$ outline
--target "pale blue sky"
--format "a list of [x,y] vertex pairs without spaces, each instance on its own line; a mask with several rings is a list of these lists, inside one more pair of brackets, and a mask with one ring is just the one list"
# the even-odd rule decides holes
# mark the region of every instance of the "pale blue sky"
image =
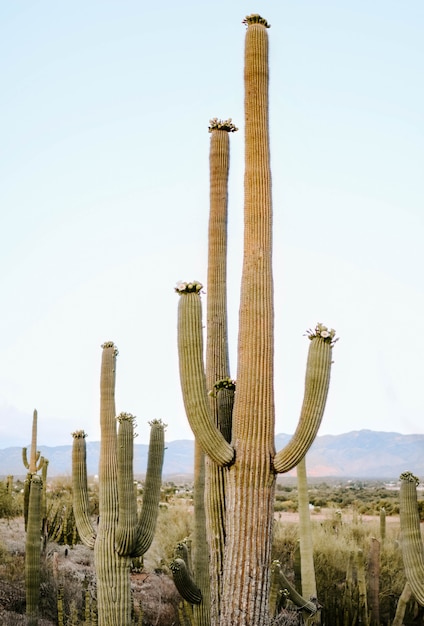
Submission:
[[239,3],[225,0],[164,2],[78,0],[71,2],[5,2],[0,5],[1,144],[0,157],[0,292],[3,327],[0,362],[0,448],[29,443],[33,407],[39,411],[39,444],[69,444],[71,430],[85,428],[91,440],[98,439],[99,375],[102,342],[113,339],[120,351],[117,373],[117,410],[133,412],[138,418],[139,442],[146,442],[149,419],[161,418],[168,423],[167,439],[191,438],[180,394],[176,344],[177,296],[172,289],[178,280],[206,280],[209,118],[231,118],[241,130],[231,136],[229,293],[232,376],[236,377],[236,344],[241,255],[243,183],[243,17],[255,11],[270,21],[270,119],[275,226],[276,356],[276,432],[294,432],[301,403],[308,340],[302,334],[319,321],[334,327],[341,338],[334,351],[335,360],[328,404],[320,434],[335,434],[365,428],[406,433],[424,433],[423,355],[424,283],[424,219],[422,181],[424,158],[424,4],[422,0],[353,2],[307,0]]

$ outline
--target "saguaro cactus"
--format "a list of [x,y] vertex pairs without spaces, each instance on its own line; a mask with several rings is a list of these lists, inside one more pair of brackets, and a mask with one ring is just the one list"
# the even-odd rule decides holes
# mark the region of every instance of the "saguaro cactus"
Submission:
[[403,560],[406,578],[408,582],[413,595],[420,605],[424,606],[424,549],[420,527],[420,523],[417,500],[417,486],[420,480],[410,472],[405,472],[400,475],[400,515],[401,537],[401,544]]
[[203,363],[202,317],[200,295],[202,285],[196,281],[178,284],[176,289],[179,294],[178,335],[181,386],[188,420],[197,439],[210,459],[219,466],[226,468],[227,488],[225,498],[225,548],[219,618],[219,626],[266,626],[269,622],[268,600],[275,480],[276,473],[289,471],[302,459],[315,438],[322,418],[328,390],[335,332],[320,324],[308,333],[311,340],[307,366],[304,401],[298,426],[292,439],[284,449],[276,453],[274,445],[274,389],[273,340],[272,219],[271,184],[268,121],[268,41],[266,20],[257,15],[250,15],[245,21],[247,26],[245,56],[245,212],[244,249],[239,322],[237,387],[232,418],[232,434],[230,443],[214,422],[207,399],[207,386]]
[[122,413],[115,419],[115,380],[117,349],[112,342],[106,342],[103,346],[101,374],[101,406],[100,411],[101,437],[99,471],[99,524],[96,532],[89,517],[88,506],[85,433],[80,430],[73,433],[73,494],[75,518],[80,536],[84,544],[94,549],[97,584],[98,626],[126,626],[131,623],[131,605],[130,572],[131,558],[144,554],[151,545],[157,520],[164,449],[164,424],[159,420],[150,421],[151,429],[148,464],[141,513],[137,514],[137,504],[134,490],[133,467],[134,416],[128,413]]
[[[41,540],[42,527],[46,509],[46,482],[48,461],[42,457],[37,449],[37,424],[38,416],[36,409],[33,413],[31,445],[29,461],[26,446],[22,451],[23,462],[28,472],[24,488],[24,515],[26,535],[25,558],[26,609],[30,625],[38,624],[38,607],[40,592],[40,574]],[[36,473],[41,469],[43,473],[41,477]]]
[[25,558],[25,575],[26,597],[26,614],[31,626],[38,624],[38,609],[40,593],[40,565],[41,543],[41,531],[40,527],[41,521],[42,493],[42,481],[41,477],[34,473],[30,479],[27,532],[26,535]]

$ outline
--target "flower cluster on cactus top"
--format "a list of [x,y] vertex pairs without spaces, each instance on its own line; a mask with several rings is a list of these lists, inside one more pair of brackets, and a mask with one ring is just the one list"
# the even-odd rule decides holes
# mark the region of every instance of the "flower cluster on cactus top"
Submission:
[[199,293],[203,289],[203,285],[198,281],[195,280],[191,282],[187,282],[179,281],[176,286],[175,290],[178,294],[189,293]]
[[117,417],[116,415],[116,420],[120,423],[124,421],[127,421],[132,422],[133,425],[136,426],[136,421],[135,423],[136,418],[133,414],[125,412],[121,412]]
[[239,130],[232,122],[231,117],[226,120],[221,120],[215,117],[210,120],[208,130],[210,133],[215,130],[223,130],[229,132],[235,132]]
[[71,433],[72,437],[76,439],[86,438],[87,436],[87,432],[86,434],[84,430],[78,430]]
[[212,397],[216,397],[216,393],[222,389],[226,389],[234,391],[236,390],[236,381],[230,378],[231,377],[227,377],[225,378],[220,380],[215,383],[212,390],[209,391],[208,395]]
[[418,486],[420,482],[419,478],[409,471],[405,471],[407,472],[403,472],[400,476],[400,480],[402,480],[408,482],[414,482]]
[[242,23],[247,25],[254,24],[260,24],[264,26],[266,28],[270,28],[270,25],[265,18],[263,18],[258,14],[251,14],[244,19]]
[[339,339],[334,337],[336,332],[334,329],[330,329],[321,323],[318,323],[314,330],[309,329],[306,333],[310,340],[317,338],[319,338],[333,346]]
[[105,341],[101,346],[102,349],[109,348],[114,348],[114,354],[116,357],[119,353],[117,346],[116,347],[113,341]]

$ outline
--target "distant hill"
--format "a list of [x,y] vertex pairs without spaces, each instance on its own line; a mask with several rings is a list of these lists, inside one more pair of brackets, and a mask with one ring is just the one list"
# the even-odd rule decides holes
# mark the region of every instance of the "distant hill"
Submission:
[[[395,479],[404,471],[409,470],[420,477],[424,477],[424,435],[403,435],[398,433],[361,430],[339,435],[325,435],[317,437],[307,456],[307,470],[309,475],[314,477],[387,478]],[[164,478],[177,475],[191,476],[193,471],[194,445],[193,440],[176,440],[166,444],[163,474]],[[49,460],[49,477],[71,475],[71,445],[52,447],[40,446],[40,453]],[[18,447],[10,447],[0,450],[0,476],[24,476],[26,472],[22,462],[22,449]],[[134,444],[134,471],[136,475],[143,475],[146,471],[148,446],[144,444]],[[89,475],[98,474],[99,442],[87,442],[87,470]],[[281,449],[290,439],[292,435],[280,434],[276,436],[276,449]]]

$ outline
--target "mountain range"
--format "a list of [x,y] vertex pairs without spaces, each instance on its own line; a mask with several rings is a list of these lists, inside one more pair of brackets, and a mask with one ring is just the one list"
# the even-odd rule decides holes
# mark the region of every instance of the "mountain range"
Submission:
[[[338,435],[326,435],[318,436],[308,453],[306,460],[308,475],[315,477],[381,478],[397,479],[400,473],[408,470],[420,477],[424,477],[424,434],[406,435],[393,432],[383,432],[368,430],[360,430]],[[191,477],[193,472],[194,440],[175,440],[166,444],[163,474],[165,480],[177,476]],[[40,454],[49,460],[48,476],[71,476],[71,444],[53,447],[39,446]],[[26,475],[22,460],[22,449],[18,447],[8,447],[0,451],[0,476],[13,475],[17,477]],[[144,444],[134,444],[134,474],[142,476],[146,471],[148,446]],[[100,442],[87,442],[87,471],[90,476],[98,473],[98,467]],[[290,441],[291,435],[280,434],[275,437],[276,450],[280,449]]]

